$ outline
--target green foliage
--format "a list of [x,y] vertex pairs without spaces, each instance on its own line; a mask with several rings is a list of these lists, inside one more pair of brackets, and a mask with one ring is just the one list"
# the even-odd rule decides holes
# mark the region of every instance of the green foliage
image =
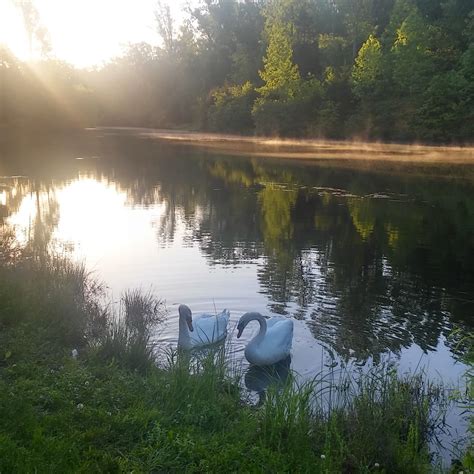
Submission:
[[361,44],[374,30],[372,13],[374,2],[373,0],[337,0],[336,4],[340,9],[348,39],[352,45],[352,51],[351,60],[356,57],[357,51]]
[[471,42],[474,41],[474,8],[469,14],[467,19],[465,21],[466,26],[462,33],[465,38],[467,38],[467,40]]
[[253,122],[251,112],[256,95],[254,87],[249,81],[241,85],[224,86],[215,90],[211,93],[212,103],[208,112],[208,125],[211,130],[220,131],[249,132],[253,130]]
[[362,46],[355,60],[355,64],[352,71],[352,76],[354,92],[359,98],[364,98],[373,94],[382,73],[382,69],[383,65],[382,60],[382,54],[381,45],[378,39],[371,35]]
[[390,14],[389,22],[383,33],[383,43],[387,48],[391,48],[396,40],[397,36],[397,31],[400,27],[404,20],[411,14],[418,12],[414,0],[395,0],[392,8]]
[[419,93],[423,86],[425,81],[433,72],[434,65],[430,56],[428,30],[428,26],[419,13],[411,13],[401,24],[397,31],[397,35],[392,48],[393,60],[393,76],[395,84],[406,94],[410,94]]
[[318,46],[321,57],[321,64],[324,69],[330,68],[333,69],[337,68],[340,69],[345,65],[347,61],[345,52],[348,47],[348,41],[344,36],[340,36],[333,34],[319,34]]
[[467,97],[462,93],[466,86],[465,82],[460,74],[454,71],[451,71],[447,73],[434,76],[429,85],[424,95],[425,99],[423,104],[419,112],[419,127],[423,129],[423,138],[434,141],[440,139],[447,142],[451,138],[456,138],[461,139],[466,133],[465,128],[472,128],[469,120],[466,121],[465,112],[463,101]]
[[473,84],[474,76],[474,47],[472,46],[462,55],[459,69],[435,75],[423,95],[423,104],[418,112],[417,126],[423,139],[448,141],[452,139],[462,140],[463,137],[472,136],[474,132],[474,88]]
[[255,101],[252,111],[252,115],[254,119],[257,133],[267,135],[271,135],[302,136],[306,135],[308,128],[314,125],[318,120],[318,109],[322,101],[323,91],[320,82],[315,79],[304,81],[299,81],[292,86],[292,95],[283,100],[276,92],[276,97],[271,95],[260,97]]
[[275,23],[268,27],[269,42],[266,55],[263,60],[264,64],[264,69],[260,71],[260,75],[265,84],[256,91],[263,97],[277,97],[283,99],[294,98],[300,78],[298,68],[292,61],[293,54],[289,30],[289,26],[279,23]]
[[264,69],[259,73],[265,84],[256,90],[260,96],[255,102],[252,111],[257,133],[268,135],[304,135],[309,123],[316,118],[315,108],[319,105],[322,95],[320,81],[310,76],[308,80],[302,80],[297,66],[293,62],[293,53],[291,35],[291,25],[282,22],[281,13],[275,18],[270,12],[267,16],[266,28],[268,39],[267,53],[264,59]]
[[[354,135],[363,138],[449,142],[472,142],[472,81],[464,66],[472,48],[474,13],[469,0],[338,0],[202,1],[187,10],[188,15],[179,30],[165,5],[155,13],[156,27],[163,40],[163,49],[142,43],[129,46],[122,56],[93,71],[78,71],[63,63],[46,58],[30,67],[15,58],[4,48],[0,48],[0,68],[3,80],[4,98],[0,126],[25,129],[72,128],[88,125],[109,125],[192,128],[248,133],[346,138]],[[31,1],[18,4],[25,20],[25,32],[32,42],[48,49],[47,34]],[[332,70],[337,82],[326,81],[327,70]]]

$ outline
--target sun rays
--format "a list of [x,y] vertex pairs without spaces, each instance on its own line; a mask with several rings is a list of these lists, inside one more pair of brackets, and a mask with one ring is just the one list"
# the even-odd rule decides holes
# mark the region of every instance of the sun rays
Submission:
[[[35,0],[34,4],[39,14],[41,23],[48,32],[54,56],[78,67],[89,67],[101,64],[120,54],[127,44],[146,42],[156,45],[159,41],[154,24],[154,11],[157,3],[153,0],[142,0],[138,2],[105,0],[64,0],[60,1],[50,0]],[[30,58],[29,43],[20,11],[11,0],[0,0],[0,44],[4,44],[18,57],[23,60],[40,58],[39,49],[34,47]],[[174,14],[179,18],[181,2],[170,2]]]

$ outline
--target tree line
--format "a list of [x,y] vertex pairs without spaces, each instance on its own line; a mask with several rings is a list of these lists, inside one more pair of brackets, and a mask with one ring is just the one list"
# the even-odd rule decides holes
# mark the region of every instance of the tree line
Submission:
[[32,65],[19,61],[5,48],[0,48],[2,124],[27,126],[110,125],[186,128],[224,132],[278,136],[378,139],[395,141],[472,142],[474,135],[474,6],[470,0],[202,0],[197,6],[188,7],[186,19],[178,26],[166,5],[158,1],[155,14],[157,32],[162,39],[160,48],[144,43],[129,45],[123,55],[94,70],[78,70],[62,62],[47,58]]

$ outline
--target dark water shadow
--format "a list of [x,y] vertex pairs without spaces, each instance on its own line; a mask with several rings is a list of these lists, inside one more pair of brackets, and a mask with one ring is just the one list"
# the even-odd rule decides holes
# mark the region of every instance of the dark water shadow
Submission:
[[245,373],[244,380],[245,385],[248,390],[257,393],[259,399],[257,405],[263,404],[265,400],[265,395],[267,390],[270,386],[279,387],[283,387],[288,379],[290,373],[291,359],[291,355],[275,364],[267,366],[257,366],[253,365],[249,367]]

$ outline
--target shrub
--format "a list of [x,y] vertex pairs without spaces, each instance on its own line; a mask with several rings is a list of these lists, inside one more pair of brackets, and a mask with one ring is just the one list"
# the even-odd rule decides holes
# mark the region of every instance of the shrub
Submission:
[[306,135],[308,124],[317,120],[318,110],[321,104],[323,91],[320,82],[315,79],[310,79],[305,81],[299,81],[293,95],[289,95],[282,91],[281,93],[277,90],[259,98],[255,102],[252,111],[252,115],[255,121],[256,131],[258,134],[278,136],[282,135],[299,136]]
[[214,90],[211,94],[212,104],[208,111],[208,125],[211,130],[219,131],[238,132],[250,132],[253,128],[253,122],[251,114],[252,106],[256,96],[255,90],[252,84],[248,81],[241,85],[228,85]]

